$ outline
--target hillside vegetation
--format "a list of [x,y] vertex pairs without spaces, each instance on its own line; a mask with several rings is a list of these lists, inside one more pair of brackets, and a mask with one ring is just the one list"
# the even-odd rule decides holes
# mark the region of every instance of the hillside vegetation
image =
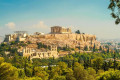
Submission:
[[[17,43],[12,42],[9,44],[1,44],[0,47],[0,80],[120,80],[120,61],[119,63],[120,56],[117,50],[116,51],[115,53],[108,52],[95,53],[97,52],[87,53],[79,53],[75,52],[74,54],[70,54],[63,57],[57,58],[58,59],[53,58],[45,59],[35,59],[31,60],[28,58],[23,57],[18,55],[17,48],[20,48],[17,46],[25,46],[28,44],[20,43],[19,44]],[[5,52],[6,51],[10,51],[10,54],[6,55]]]

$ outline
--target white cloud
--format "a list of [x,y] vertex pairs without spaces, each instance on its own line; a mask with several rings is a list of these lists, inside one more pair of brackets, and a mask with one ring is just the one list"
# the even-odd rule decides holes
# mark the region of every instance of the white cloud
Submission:
[[10,29],[15,29],[15,25],[16,26],[14,22],[10,22],[7,24],[4,25],[6,26]]
[[47,25],[44,24],[44,21],[39,21],[38,23],[33,25],[32,28],[47,28]]

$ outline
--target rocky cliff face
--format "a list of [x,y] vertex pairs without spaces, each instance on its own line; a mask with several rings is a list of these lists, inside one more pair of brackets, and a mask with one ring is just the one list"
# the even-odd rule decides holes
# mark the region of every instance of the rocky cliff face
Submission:
[[44,38],[42,34],[42,36],[27,37],[29,38],[27,40],[32,42],[33,43],[41,42],[46,45],[56,44],[58,47],[66,47],[66,46],[71,48],[80,47],[82,48],[80,49],[82,49],[87,46],[89,48],[94,46],[95,44],[97,49],[98,48],[100,47],[100,41],[99,43],[96,39],[96,36],[95,35],[85,34],[77,34],[74,33],[70,34],[48,34],[44,35]]
[[68,39],[75,40],[88,41],[90,40],[95,41],[96,40],[96,36],[95,35],[83,34],[49,34],[45,35],[45,38],[53,38],[61,40]]

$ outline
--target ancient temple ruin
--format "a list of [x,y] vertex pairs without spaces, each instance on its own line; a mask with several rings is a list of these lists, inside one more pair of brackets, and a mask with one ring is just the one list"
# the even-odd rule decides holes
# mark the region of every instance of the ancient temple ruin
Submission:
[[27,36],[28,35],[26,31],[15,31],[14,34],[10,34],[6,35],[5,36],[4,42],[17,41],[25,41],[25,40]]
[[53,26],[55,27],[51,27],[51,33],[54,34],[63,34],[68,33],[72,33],[70,28],[68,28],[57,26]]
[[56,45],[52,45],[51,44],[50,49],[36,49],[25,47],[23,49],[19,49],[18,51],[21,56],[26,57],[30,57],[30,59],[39,58],[39,59],[46,58],[55,57],[53,58],[58,58],[59,55],[57,51],[57,46]]

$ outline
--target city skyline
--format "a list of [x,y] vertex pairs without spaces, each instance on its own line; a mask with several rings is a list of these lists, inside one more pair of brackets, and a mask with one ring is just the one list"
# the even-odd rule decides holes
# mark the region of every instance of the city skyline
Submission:
[[58,25],[57,26],[71,27],[73,32],[78,29],[83,33],[91,34],[95,34],[96,35],[98,39],[120,39],[119,35],[120,35],[119,31],[120,29],[119,25],[115,25],[114,21],[115,21],[110,15],[111,12],[107,8],[109,4],[109,0],[104,1],[104,0],[97,1],[95,0],[89,1],[87,2],[83,0],[60,0],[61,1],[55,0],[16,0],[0,0],[0,35],[3,36],[6,34],[12,33],[13,31],[20,30],[24,30],[30,32],[28,33],[38,32],[42,32],[49,33],[50,29],[50,27]]

